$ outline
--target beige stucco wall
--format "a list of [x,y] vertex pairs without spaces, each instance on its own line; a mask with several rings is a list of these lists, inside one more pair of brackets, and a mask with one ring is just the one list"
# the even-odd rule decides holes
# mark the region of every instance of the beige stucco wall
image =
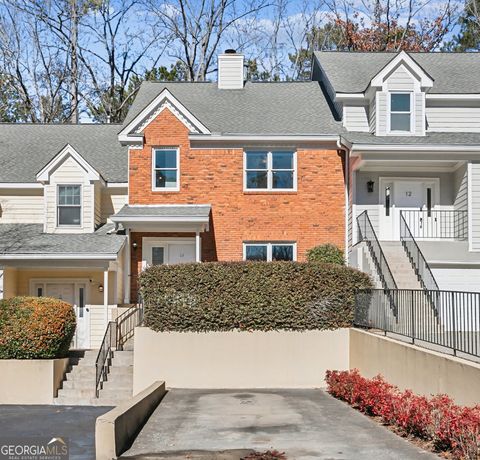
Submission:
[[357,368],[363,376],[370,378],[380,374],[389,382],[398,386],[402,389],[411,389],[416,393],[425,395],[445,393],[451,396],[460,405],[474,405],[480,403],[480,365],[472,362],[439,353],[364,331],[351,328],[350,335],[350,369]]
[[8,298],[13,297],[17,295],[17,270],[13,268],[5,268],[3,272],[3,298]]
[[294,332],[235,332],[189,333],[158,333],[144,327],[138,327],[135,332],[134,367],[134,395],[156,381],[164,380],[168,387],[197,388],[311,388],[324,386],[324,378],[326,369],[349,369],[349,330]]
[[0,404],[52,404],[53,400],[56,396],[68,365],[68,358],[63,359],[39,360],[0,360]]

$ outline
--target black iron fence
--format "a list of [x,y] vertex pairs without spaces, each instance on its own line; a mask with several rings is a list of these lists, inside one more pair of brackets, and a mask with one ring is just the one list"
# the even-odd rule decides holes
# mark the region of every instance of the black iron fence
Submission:
[[[354,325],[359,327],[374,329],[410,338],[414,342],[421,344],[423,342],[451,349],[455,355],[458,352],[472,356],[480,357],[480,293],[452,291],[402,290],[394,290],[375,289],[371,290],[360,290],[356,294]],[[392,301],[396,307],[394,316],[391,306]]]
[[447,239],[466,240],[468,237],[468,212],[461,210],[405,210],[401,212],[414,238],[421,239]]

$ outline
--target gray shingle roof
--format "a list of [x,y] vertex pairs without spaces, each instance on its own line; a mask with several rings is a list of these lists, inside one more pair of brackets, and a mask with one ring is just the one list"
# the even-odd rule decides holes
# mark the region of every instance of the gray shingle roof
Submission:
[[[429,93],[474,94],[480,93],[480,53],[408,53],[435,82]],[[363,92],[368,86],[372,78],[386,66],[398,53],[360,52],[316,52],[315,55],[336,92]]]
[[124,205],[115,215],[116,218],[131,217],[204,217],[208,218],[210,213],[211,207],[210,205],[183,205],[173,206],[169,205],[161,206],[134,206]]
[[118,253],[124,243],[126,237],[121,235],[114,234],[108,235],[103,227],[94,233],[70,234],[49,234],[43,232],[43,225],[39,224],[0,224],[0,256],[20,254],[47,254],[51,255],[74,254],[84,254],[113,255]]
[[443,144],[478,146],[480,150],[480,133],[453,133],[437,132],[429,133],[425,136],[375,136],[375,134],[355,132],[350,132],[341,136],[355,144],[373,144],[398,145],[402,144],[411,145],[445,145]]
[[213,133],[232,134],[276,135],[289,134],[335,134],[341,129],[340,124],[336,122],[318,82],[246,83],[242,90],[219,90],[216,83],[181,83],[147,82],[143,83],[125,120],[124,125],[128,125],[138,114],[166,88],[201,122]]
[[78,124],[80,125],[43,124],[0,124],[0,182],[36,182],[35,175],[62,150],[69,143],[79,154],[109,182],[127,182],[128,177],[127,164],[127,148],[120,145],[117,136],[120,125]]

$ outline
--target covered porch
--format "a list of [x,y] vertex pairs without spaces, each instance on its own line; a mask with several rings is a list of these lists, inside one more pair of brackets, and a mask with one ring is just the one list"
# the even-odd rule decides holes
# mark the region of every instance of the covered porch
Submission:
[[124,228],[127,236],[126,262],[124,276],[125,294],[124,303],[137,302],[139,298],[138,285],[138,277],[143,270],[152,265],[173,264],[199,262],[206,259],[211,260],[215,248],[213,232],[211,228],[211,208],[210,204],[198,205],[185,204],[181,205],[171,205],[126,205],[118,213],[111,217],[112,221]]
[[352,183],[352,211],[353,222],[352,231],[354,245],[358,240],[358,233],[355,223],[358,216],[366,210],[379,241],[399,241],[402,233],[406,232],[418,241],[469,241],[469,223],[468,200],[469,189],[468,172],[468,161],[462,160],[423,161],[418,159],[391,160],[372,158],[368,156],[360,156],[353,159],[354,163]]
[[45,234],[41,225],[31,224],[5,224],[0,226],[0,298],[8,298],[16,296],[43,296],[61,299],[73,305],[77,318],[76,332],[72,346],[81,349],[99,348],[108,321],[115,316],[118,305],[123,299],[122,267],[125,237],[120,235],[110,235],[101,232],[90,234]]

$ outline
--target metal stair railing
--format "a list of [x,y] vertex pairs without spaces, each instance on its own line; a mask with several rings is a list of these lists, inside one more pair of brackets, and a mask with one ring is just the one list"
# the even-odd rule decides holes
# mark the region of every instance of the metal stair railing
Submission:
[[436,315],[438,316],[438,297],[435,293],[439,291],[439,287],[429,265],[413,235],[409,227],[402,210],[400,212],[400,240],[405,251],[421,285],[428,297],[431,305]]
[[[397,285],[379,242],[375,231],[366,210],[357,217],[357,223],[361,241],[364,241],[366,244],[383,288],[389,292],[397,289]],[[389,296],[389,303],[394,315],[398,314],[393,297]]]
[[107,381],[114,349],[120,351],[122,350],[127,340],[133,337],[135,328],[143,323],[143,306],[141,303],[132,307],[117,317],[117,319],[108,323],[95,363],[96,372],[95,395],[98,399],[100,390],[103,386],[103,382]]

